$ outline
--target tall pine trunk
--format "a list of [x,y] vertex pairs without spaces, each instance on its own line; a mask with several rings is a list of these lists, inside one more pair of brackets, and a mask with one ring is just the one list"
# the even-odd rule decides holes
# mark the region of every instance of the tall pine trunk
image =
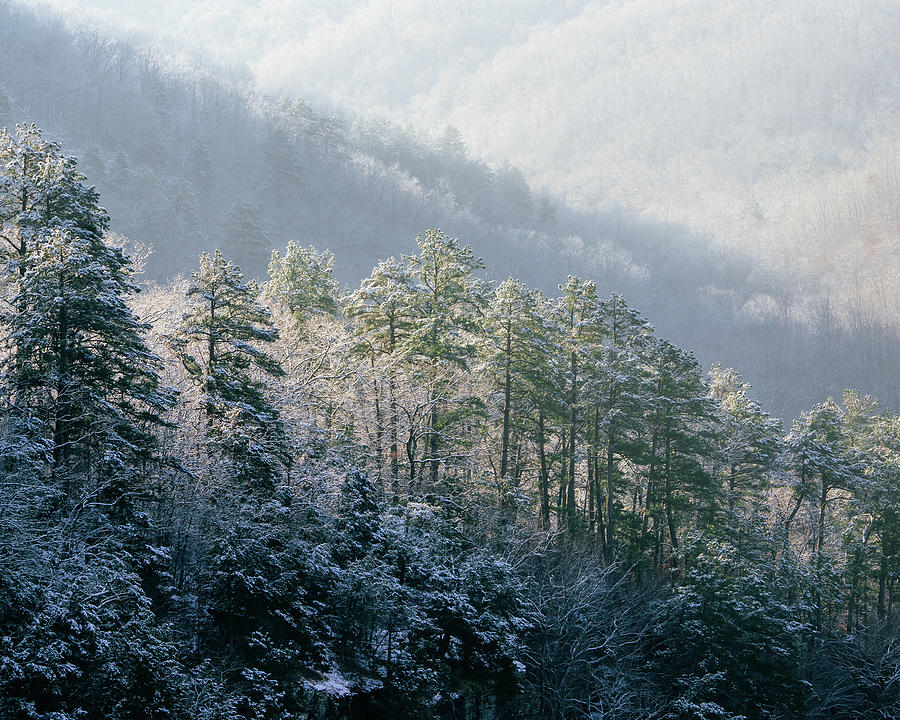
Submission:
[[607,432],[607,456],[606,479],[606,527],[605,558],[607,563],[611,563],[613,558],[614,528],[614,472],[615,468],[614,455],[614,432],[611,425]]
[[576,524],[576,504],[575,481],[576,449],[577,405],[577,357],[573,351],[570,356],[570,377],[571,381],[569,402],[570,406],[570,420],[568,462],[568,484],[567,509],[568,531],[573,535]]
[[546,456],[545,439],[545,418],[543,410],[540,410],[538,417],[538,447],[540,466],[539,486],[540,502],[540,526],[543,531],[549,531],[550,527],[550,513],[549,480]]
[[500,475],[501,479],[506,478],[508,470],[508,459],[510,428],[511,377],[511,321],[508,319],[505,330],[505,356],[504,379],[504,402],[503,407],[502,430]]
[[678,566],[677,555],[679,548],[674,518],[671,495],[671,440],[667,430],[667,434],[665,442],[665,459],[664,472],[665,504],[666,516],[670,539],[675,559],[675,569],[677,572]]

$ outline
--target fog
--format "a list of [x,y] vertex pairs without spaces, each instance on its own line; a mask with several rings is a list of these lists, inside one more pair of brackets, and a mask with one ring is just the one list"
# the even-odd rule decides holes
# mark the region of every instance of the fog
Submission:
[[[53,3],[70,15],[109,31],[125,30],[233,65],[245,65],[265,92],[308,97],[434,133],[453,123],[475,154],[518,166],[530,182],[592,207],[612,202],[711,232],[717,241],[753,247],[775,262],[785,261],[771,246],[797,251],[803,227],[815,220],[823,197],[839,203],[862,182],[891,183],[881,172],[886,160],[896,176],[898,146],[896,116],[900,103],[900,8],[891,0],[846,3],[838,0],[735,2],[640,0],[629,2],[482,1],[422,2],[388,0],[341,2],[286,0],[145,3],[96,0],[70,0]],[[883,210],[896,214],[896,202]],[[799,247],[807,255],[819,248]]]
[[[900,300],[900,72],[900,8],[893,0],[724,2],[641,0],[630,2],[338,2],[285,0],[145,3],[95,0],[31,0],[7,5],[33,8],[39,18],[62,17],[78,39],[72,58],[44,56],[29,85],[10,74],[4,84],[14,110],[0,121],[34,120],[69,140],[110,208],[117,229],[158,248],[150,269],[162,275],[184,269],[190,254],[234,233],[236,212],[264,251],[294,238],[333,247],[342,279],[353,284],[377,258],[407,249],[417,231],[438,223],[474,246],[496,276],[512,273],[552,291],[566,272],[590,272],[609,290],[622,290],[665,331],[708,363],[719,359],[742,369],[774,411],[787,415],[852,383],[894,402],[893,353]],[[91,50],[84,37],[105,38],[140,48],[123,77],[121,50]],[[27,33],[10,31],[10,64],[33,50]],[[270,170],[284,142],[298,149],[298,166]],[[62,76],[63,63],[73,78],[38,97],[42,81]],[[297,97],[307,102],[303,110],[286,109]],[[124,175],[113,167],[125,158],[130,169]],[[237,166],[253,184],[230,175]]]

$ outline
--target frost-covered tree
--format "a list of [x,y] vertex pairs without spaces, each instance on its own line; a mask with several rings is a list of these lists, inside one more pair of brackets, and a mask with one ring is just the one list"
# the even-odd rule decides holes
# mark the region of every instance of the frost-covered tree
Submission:
[[184,316],[170,343],[193,382],[199,387],[201,408],[206,422],[206,433],[213,444],[231,464],[235,479],[250,486],[270,490],[276,485],[283,467],[291,460],[279,412],[267,398],[263,377],[281,377],[284,373],[278,361],[261,348],[277,339],[278,331],[271,325],[269,311],[257,300],[258,289],[254,283],[245,283],[240,270],[217,250],[213,255],[201,254],[199,269],[192,274],[192,281],[187,291],[192,307]]
[[539,315],[541,299],[538,294],[530,290],[520,281],[510,278],[498,286],[491,297],[486,313],[485,338],[485,354],[493,387],[502,395],[501,405],[500,454],[498,470],[501,482],[506,483],[510,477],[510,450],[512,434],[516,427],[521,427],[525,411],[530,389],[539,379],[540,357],[552,351],[544,341],[542,321]]
[[[713,522],[717,490],[706,468],[713,449],[710,439],[714,428],[711,406],[699,367],[692,354],[683,351],[663,339],[655,339],[648,347],[648,378],[650,387],[644,391],[650,434],[648,461],[650,466],[645,502],[644,532],[650,517],[654,519],[654,564],[662,564],[661,546],[663,538],[667,534],[675,566],[680,562],[679,517],[695,522],[695,527]],[[648,452],[645,442],[642,451]]]
[[334,262],[334,255],[328,251],[319,252],[314,246],[304,247],[294,242],[289,242],[283,256],[277,249],[272,252],[268,270],[270,279],[265,285],[265,294],[285,305],[290,312],[301,322],[312,314],[319,313],[334,313],[337,309],[338,282],[332,277]]
[[724,368],[718,363],[711,368],[708,376],[709,396],[715,403],[722,425],[720,429],[718,453],[727,487],[729,512],[733,512],[759,495],[765,483],[764,473],[775,466],[781,449],[782,430],[779,422],[764,412],[758,403],[749,397],[750,386],[744,382],[734,370]]
[[560,489],[560,505],[565,505],[567,519],[570,531],[574,529],[577,517],[576,498],[576,452],[578,436],[583,431],[585,403],[584,393],[586,383],[591,377],[589,364],[585,359],[599,349],[605,329],[599,321],[599,304],[595,282],[570,275],[567,282],[559,286],[560,294],[556,304],[557,324],[563,331],[560,341],[560,360],[564,367],[566,420],[565,439],[563,443],[563,485]]
[[0,234],[5,244],[4,250],[13,263],[21,263],[30,249],[46,234],[49,227],[56,227],[83,238],[97,240],[108,225],[109,220],[105,210],[99,206],[99,195],[77,168],[75,157],[64,155],[59,143],[45,139],[41,130],[34,125],[18,125],[12,134],[5,127],[0,132]]
[[598,376],[595,382],[599,429],[604,438],[606,459],[605,466],[606,531],[605,546],[608,559],[612,558],[616,540],[616,527],[619,510],[616,505],[619,458],[634,457],[639,450],[633,447],[642,427],[642,410],[645,400],[647,379],[644,365],[652,330],[646,320],[635,310],[627,305],[621,295],[613,294],[601,302],[597,312],[604,328],[603,341],[599,356]]
[[846,431],[844,410],[833,399],[829,399],[816,405],[795,422],[785,442],[797,477],[794,489],[795,505],[785,524],[789,527],[797,511],[804,506],[810,509],[810,532],[808,537],[811,542],[810,558],[815,568],[814,607],[813,611],[817,628],[821,628],[826,619],[833,613],[833,605],[838,595],[836,571],[832,564],[831,534],[828,529],[834,516],[838,489],[852,494],[861,468],[858,454],[852,445]]
[[[414,308],[412,301],[414,280],[405,257],[398,260],[392,257],[379,263],[357,289],[344,301],[344,312],[352,322],[357,343],[354,348],[355,353],[367,358],[374,371],[376,365],[383,364],[388,396],[387,434],[393,493],[398,493],[399,457],[399,419],[397,401],[397,365],[402,362],[412,327]],[[380,389],[376,373],[373,389],[375,393],[376,433],[381,438],[383,424]]]
[[432,485],[437,482],[441,458],[441,437],[447,434],[453,414],[442,415],[446,407],[453,405],[464,414],[467,398],[452,402],[453,371],[467,368],[479,349],[477,340],[485,301],[483,283],[476,274],[483,266],[475,257],[469,246],[460,246],[459,242],[438,229],[430,229],[417,237],[418,253],[409,259],[411,274],[415,281],[413,291],[411,328],[405,349],[411,359],[421,364],[427,389],[428,418],[426,426],[428,460]]
[[12,402],[9,410],[33,442],[49,449],[51,468],[71,500],[79,489],[98,494],[111,508],[126,505],[135,489],[137,469],[152,457],[155,440],[152,432],[172,400],[171,393],[160,387],[160,360],[149,351],[143,336],[148,327],[136,318],[126,302],[137,290],[131,279],[133,265],[120,249],[106,244],[101,236],[109,221],[94,189],[86,184],[72,157],[63,156],[58,144],[46,141],[34,126],[19,126],[14,136],[0,133],[2,232],[6,241],[8,305],[2,315],[7,351],[2,368]]
[[129,279],[130,263],[121,251],[54,227],[27,251],[20,266],[23,272],[11,304],[14,309],[4,314],[8,342],[14,349],[6,360],[6,379],[15,392],[17,413],[23,415],[38,434],[33,440],[50,444],[53,472],[61,478],[70,497],[89,475],[102,489],[103,500],[115,506],[126,501],[141,465],[152,458],[155,441],[153,430],[172,401],[172,393],[160,386],[159,370],[161,362],[148,348],[142,336],[147,327],[132,314],[125,301],[136,289]]
[[657,673],[667,700],[665,717],[688,720],[727,719],[763,720],[802,716],[804,685],[801,673],[800,648],[806,627],[797,620],[797,609],[784,601],[779,585],[771,581],[765,565],[742,559],[732,545],[708,541],[686,575],[684,581],[662,605],[652,631],[657,635],[650,660]]
[[151,489],[160,458],[156,434],[174,395],[160,384],[161,360],[150,351],[144,338],[148,326],[137,319],[127,303],[136,290],[131,262],[120,249],[102,241],[107,220],[96,193],[55,143],[47,143],[33,126],[0,136],[0,192],[6,260],[4,286],[2,382],[5,390],[0,447],[0,497],[7,520],[0,524],[0,545],[6,550],[12,541],[25,551],[0,552],[0,629],[4,670],[0,671],[0,714],[11,717],[166,717],[176,706],[180,667],[165,628],[152,613],[148,591],[157,589],[146,570],[152,555],[166,554],[165,547],[151,547],[152,530],[144,510],[153,498]]
[[[98,245],[109,221],[106,211],[99,205],[99,195],[78,170],[75,158],[63,154],[59,143],[45,139],[40,129],[33,125],[18,125],[12,134],[5,127],[0,132],[0,237],[3,241],[0,247],[8,275],[24,276],[26,255],[54,228]],[[15,283],[7,285],[7,293],[15,293],[19,288]],[[24,310],[24,300],[20,296],[18,310]],[[12,348],[13,355],[20,352]]]

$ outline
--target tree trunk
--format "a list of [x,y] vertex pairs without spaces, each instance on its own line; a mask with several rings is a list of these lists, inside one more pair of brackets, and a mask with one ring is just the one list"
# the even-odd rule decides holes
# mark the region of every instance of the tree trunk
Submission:
[[[816,559],[817,581],[821,583],[824,564],[824,552],[825,520],[827,499],[829,489],[826,476],[824,472],[820,473],[821,483],[821,487],[819,501],[819,510],[817,524],[816,553]],[[816,596],[816,630],[821,629],[822,625],[823,610],[821,593],[817,590],[815,594]]]
[[398,432],[398,411],[396,401],[395,385],[392,368],[388,376],[390,411],[389,421],[390,425],[389,429],[391,441],[390,450],[390,465],[392,493],[395,500],[399,497],[399,450],[397,438]]
[[[211,379],[215,374],[215,367],[217,362],[216,351],[216,340],[215,313],[217,304],[215,297],[210,297],[210,319],[209,334],[207,340],[207,354],[208,358],[206,387],[208,398],[212,398],[215,394],[213,385],[215,381]],[[209,399],[206,404],[207,426],[212,427],[215,408],[213,402]]]
[[[673,552],[677,555],[679,547],[676,533],[673,510],[671,502],[671,440],[667,436],[665,444],[665,464],[664,471],[666,516]],[[677,568],[677,558],[676,560],[676,570]]]
[[576,434],[577,414],[577,357],[573,351],[570,355],[570,396],[569,400],[570,408],[570,420],[568,462],[568,488],[567,509],[568,529],[570,533],[574,533],[576,521],[575,475]]
[[504,399],[502,425],[501,460],[500,467],[500,475],[501,479],[506,478],[508,469],[508,457],[510,426],[511,375],[511,322],[509,319],[506,325],[504,383]]
[[561,529],[562,521],[562,516],[565,509],[567,497],[566,491],[567,487],[566,483],[567,479],[566,473],[567,469],[567,433],[564,429],[561,434],[560,446],[562,450],[562,456],[560,466],[560,481],[558,493],[558,501],[557,530]]
[[[68,343],[68,313],[64,304],[60,309],[57,331],[56,347],[56,388],[57,394],[54,415],[54,447],[53,451],[54,465],[58,468],[67,461],[69,456],[69,434],[70,412],[68,377],[69,372]],[[69,491],[68,485],[66,491],[67,495]]]
[[[376,464],[376,481],[379,487],[382,488],[383,445],[383,437],[384,433],[382,412],[380,399],[381,389],[376,376],[373,380],[373,384],[375,415],[375,447],[374,452]],[[374,373],[375,369],[374,354],[372,357],[372,368]]]
[[589,535],[593,536],[595,532],[595,491],[594,462],[593,453],[594,449],[593,442],[593,438],[591,438],[588,444],[587,475],[588,505],[587,518]]
[[817,570],[821,571],[824,561],[824,547],[825,525],[825,519],[828,490],[829,489],[824,471],[821,475],[821,488],[819,502],[819,509],[817,525],[817,540],[816,544],[817,556]]
[[410,427],[408,439],[405,444],[406,453],[409,464],[409,485],[408,492],[411,493],[414,491],[416,479],[415,464],[416,439],[414,429]]
[[430,475],[431,487],[436,489],[438,482],[440,461],[438,457],[439,447],[438,434],[436,428],[438,420],[438,411],[436,406],[432,406],[430,416],[428,450],[431,461],[430,465],[431,471]]
[[641,555],[644,552],[646,539],[649,528],[649,523],[651,512],[652,497],[654,488],[653,483],[656,464],[657,432],[654,427],[651,440],[651,454],[644,502],[641,541]]
[[399,458],[398,435],[398,410],[396,400],[396,394],[393,361],[393,355],[396,344],[396,332],[394,315],[392,311],[389,316],[389,327],[388,350],[389,362],[388,373],[388,384],[390,408],[389,429],[391,441],[390,451],[391,477],[393,500],[397,501],[399,494]]
[[540,526],[543,531],[549,531],[550,527],[550,514],[549,481],[545,447],[545,419],[543,410],[540,410],[538,418],[538,448],[540,464],[539,488],[540,498]]
[[730,466],[729,485],[729,494],[728,498],[729,514],[733,515],[735,508],[735,499],[736,477],[736,464],[732,463]]
[[606,533],[605,552],[606,562],[611,564],[614,539],[614,471],[615,467],[614,456],[614,433],[611,426],[607,432],[607,457],[606,480]]

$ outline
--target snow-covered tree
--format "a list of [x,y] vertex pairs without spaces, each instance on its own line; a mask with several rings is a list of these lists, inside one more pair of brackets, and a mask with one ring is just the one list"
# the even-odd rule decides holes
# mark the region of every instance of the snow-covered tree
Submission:
[[344,312],[352,322],[354,335],[358,339],[353,351],[368,360],[375,374],[373,385],[376,416],[376,434],[381,438],[383,423],[378,367],[383,365],[388,397],[387,431],[392,489],[397,496],[400,457],[399,448],[399,418],[397,402],[397,381],[398,365],[402,363],[412,327],[414,308],[412,301],[414,284],[408,261],[391,257],[379,263],[362,282],[359,288],[344,300]]
[[201,254],[199,269],[193,273],[187,296],[193,303],[170,342],[191,379],[200,389],[200,403],[206,423],[206,432],[211,442],[231,464],[235,479],[249,486],[270,490],[277,484],[283,468],[291,460],[279,412],[267,398],[263,377],[279,377],[285,374],[280,364],[262,348],[277,339],[278,331],[271,325],[269,311],[257,300],[258,290],[254,283],[245,283],[240,270],[217,250],[213,255]]
[[314,246],[304,247],[294,242],[289,242],[283,256],[277,249],[272,252],[268,270],[270,279],[265,285],[264,291],[267,296],[280,302],[301,322],[313,313],[334,313],[337,309],[338,282],[332,277],[334,262],[334,255],[327,251],[319,252]]
[[722,425],[719,432],[718,454],[727,489],[729,511],[733,512],[759,495],[765,484],[765,472],[774,467],[780,453],[782,429],[779,422],[764,412],[758,403],[749,397],[750,386],[744,382],[734,370],[724,368],[718,363],[711,368],[708,376],[709,396],[715,403]]
[[613,294],[600,303],[597,312],[604,330],[599,356],[597,377],[594,383],[598,426],[604,440],[606,457],[605,468],[606,529],[605,546],[608,559],[612,559],[616,541],[616,527],[619,510],[616,505],[618,474],[618,457],[627,458],[636,454],[633,444],[640,433],[647,385],[645,365],[652,328],[636,310],[628,306],[621,295]]
[[103,501],[115,505],[126,501],[142,465],[152,458],[155,439],[152,431],[173,399],[170,392],[160,386],[160,359],[150,352],[142,336],[147,327],[134,317],[125,301],[136,289],[129,280],[129,260],[118,250],[55,227],[26,252],[21,265],[23,272],[11,305],[15,309],[4,314],[3,320],[8,329],[7,342],[14,348],[6,364],[6,377],[16,396],[16,412],[27,417],[38,434],[34,441],[50,443],[53,471],[65,484],[70,497],[85,478],[92,477],[103,490]]
[[58,142],[45,140],[41,130],[33,125],[18,125],[12,134],[6,128],[0,129],[0,234],[5,244],[5,253],[15,266],[23,261],[27,253],[52,226],[87,239],[97,240],[108,225],[109,220],[105,210],[99,206],[99,195],[93,186],[89,186],[79,170],[74,157],[64,155]]
[[453,414],[443,410],[455,405],[455,410],[464,410],[469,398],[452,399],[454,372],[468,367],[478,350],[478,332],[485,302],[483,283],[476,274],[484,265],[474,256],[469,246],[460,246],[459,242],[438,229],[430,229],[417,237],[418,253],[408,259],[411,274],[415,282],[411,299],[412,315],[410,332],[404,349],[411,362],[420,363],[427,391],[427,419],[425,430],[431,484],[436,484],[442,460],[441,438],[448,433]]
[[520,281],[510,278],[498,286],[491,297],[486,313],[485,340],[485,353],[492,385],[502,396],[501,405],[500,455],[498,469],[501,482],[507,483],[511,475],[510,464],[511,433],[523,422],[516,415],[524,415],[529,389],[538,380],[540,357],[551,350],[543,341],[542,322],[538,314],[541,300],[538,294],[530,290]]
[[0,178],[0,205],[3,209],[3,237],[7,242],[7,307],[2,314],[7,350],[3,365],[5,382],[11,397],[10,416],[35,444],[48,448],[52,470],[71,501],[81,492],[90,492],[112,508],[122,508],[138,490],[137,472],[153,456],[154,430],[173,398],[159,383],[160,360],[149,351],[143,336],[148,327],[136,318],[126,302],[138,290],[131,280],[132,264],[120,249],[104,243],[101,235],[109,222],[95,190],[86,184],[72,157],[63,156],[58,144],[46,141],[34,126],[19,126],[15,135],[0,134],[0,156],[4,162]]

